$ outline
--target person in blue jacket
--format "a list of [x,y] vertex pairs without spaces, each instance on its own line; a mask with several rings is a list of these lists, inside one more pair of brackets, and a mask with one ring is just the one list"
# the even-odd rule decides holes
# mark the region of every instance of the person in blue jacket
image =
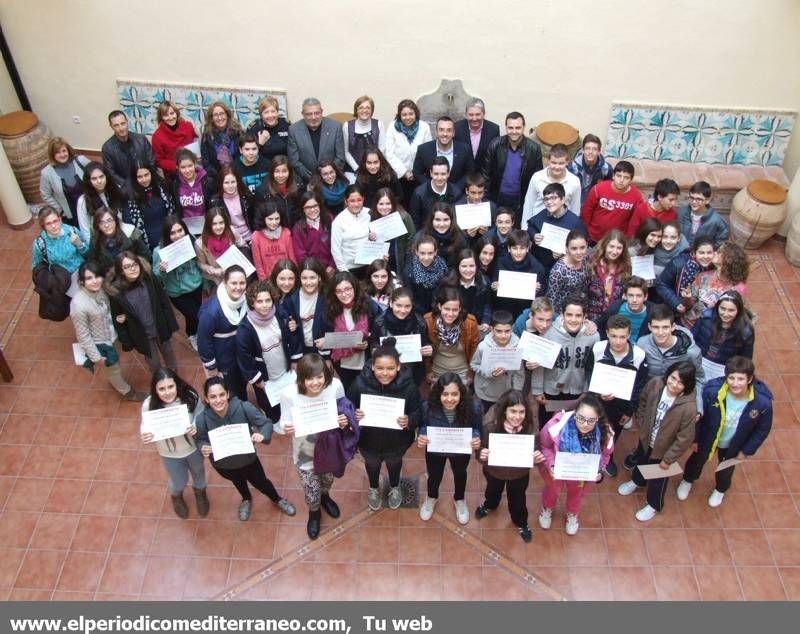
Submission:
[[[445,371],[437,380],[432,387],[427,401],[423,403],[422,420],[417,441],[419,447],[426,448],[429,443],[428,427],[471,428],[471,450],[480,449],[481,423],[481,412],[479,402],[471,397],[466,387],[457,374]],[[469,510],[465,500],[465,493],[467,478],[467,471],[471,453],[437,453],[426,451],[425,457],[428,476],[427,487],[427,497],[420,508],[420,518],[426,522],[432,517],[438,498],[439,488],[447,461],[449,459],[454,479],[454,499],[457,519],[462,526],[469,522]]]
[[259,280],[250,284],[246,292],[247,316],[243,318],[236,333],[237,363],[243,379],[253,386],[259,407],[274,421],[279,420],[281,413],[279,399],[273,402],[268,399],[265,389],[265,382],[278,380],[289,371],[292,357],[302,354],[302,344],[297,331],[291,333],[288,326],[288,321],[277,316],[276,307],[279,291],[266,280]]
[[691,251],[683,253],[670,261],[657,278],[655,284],[656,290],[663,303],[668,304],[676,313],[683,315],[691,304],[684,304],[683,300],[691,300],[691,291],[692,283],[699,273],[715,268],[713,262],[715,251],[714,240],[705,236],[699,236],[692,244]]
[[213,296],[200,308],[197,338],[199,356],[208,377],[222,375],[232,394],[243,401],[247,401],[247,390],[236,360],[236,334],[240,323],[246,314],[245,294],[246,286],[246,276],[243,268],[238,265],[232,265],[225,270],[222,283],[218,286]]
[[[683,478],[677,488],[678,500],[686,500],[694,483],[700,476],[704,466],[716,452],[719,463],[732,457],[746,462],[755,454],[766,439],[771,429],[773,414],[773,396],[767,385],[755,377],[755,366],[751,360],[741,356],[734,356],[725,364],[725,376],[708,381],[703,390],[704,416],[696,425],[693,452],[685,466]],[[708,499],[709,506],[718,508],[731,485],[735,465],[715,472],[715,487]]]
[[753,355],[755,335],[753,325],[745,307],[741,294],[735,290],[728,290],[720,298],[715,307],[706,309],[692,328],[692,335],[703,356],[704,364],[713,368],[712,364],[723,366],[732,356],[741,356],[752,359]]
[[727,223],[710,204],[712,193],[711,185],[704,181],[698,181],[690,187],[688,194],[688,204],[677,210],[677,220],[680,224],[681,232],[690,242],[698,237],[703,236],[713,240],[716,250],[728,239],[729,231]]

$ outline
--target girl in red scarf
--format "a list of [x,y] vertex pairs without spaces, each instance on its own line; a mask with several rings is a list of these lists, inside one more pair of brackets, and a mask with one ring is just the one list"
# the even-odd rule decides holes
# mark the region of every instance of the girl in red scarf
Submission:
[[224,272],[217,260],[227,249],[239,242],[243,247],[244,244],[234,233],[230,225],[229,217],[226,210],[221,207],[212,207],[205,215],[203,231],[200,237],[195,242],[198,264],[203,276],[214,288],[221,282]]

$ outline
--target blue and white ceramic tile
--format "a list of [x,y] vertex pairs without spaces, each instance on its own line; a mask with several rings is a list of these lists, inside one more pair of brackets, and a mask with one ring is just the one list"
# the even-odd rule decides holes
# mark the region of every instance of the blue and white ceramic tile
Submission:
[[158,105],[165,100],[170,100],[181,108],[182,117],[192,122],[201,135],[206,111],[209,105],[217,100],[222,101],[230,107],[244,128],[258,117],[258,103],[266,96],[271,96],[278,100],[280,116],[285,117],[287,110],[287,95],[284,91],[189,85],[184,84],[148,83],[129,80],[117,80],[120,108],[128,116],[131,129],[140,133],[151,135],[157,127],[156,115]]
[[609,157],[694,162],[728,165],[782,166],[797,114],[789,112],[741,111],[737,112],[707,110],[673,106],[657,106],[615,103],[612,108],[605,153]]

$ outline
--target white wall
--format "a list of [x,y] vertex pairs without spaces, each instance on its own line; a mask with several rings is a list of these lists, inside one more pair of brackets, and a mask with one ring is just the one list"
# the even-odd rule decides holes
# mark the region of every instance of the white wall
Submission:
[[[190,3],[142,0],[132,3],[79,0],[7,0],[0,5],[0,19],[34,109],[54,131],[82,148],[98,148],[109,134],[105,114],[116,106],[115,79],[124,78],[283,88],[288,90],[290,117],[297,118],[302,97],[318,95],[327,111],[351,110],[354,97],[365,92],[375,97],[378,117],[389,119],[398,100],[435,91],[441,78],[462,78],[467,91],[486,100],[490,119],[501,122],[507,110],[522,110],[530,124],[556,118],[605,137],[612,100],[743,107],[800,109],[800,82],[796,80],[800,57],[800,3],[795,0],[671,0],[537,0],[463,0],[437,3],[426,0],[355,1],[194,0]],[[790,177],[800,165],[800,134],[795,134],[784,166]],[[73,114],[82,117],[81,125],[71,123]]]

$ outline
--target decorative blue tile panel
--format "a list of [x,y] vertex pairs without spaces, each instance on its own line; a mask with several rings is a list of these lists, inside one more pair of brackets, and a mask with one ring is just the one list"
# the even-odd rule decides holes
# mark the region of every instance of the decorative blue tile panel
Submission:
[[666,105],[613,103],[604,153],[609,157],[675,161],[682,161],[729,165],[782,166],[797,115],[795,111],[730,110]]
[[244,128],[258,117],[258,103],[266,96],[272,96],[279,102],[279,115],[286,117],[287,107],[287,91],[259,88],[242,88],[211,86],[200,86],[187,84],[143,82],[125,79],[116,81],[120,108],[128,116],[131,129],[137,132],[151,135],[157,127],[156,113],[158,105],[165,100],[170,100],[182,109],[182,117],[192,122],[201,135],[206,111],[209,105],[217,100],[222,101],[230,107]]

